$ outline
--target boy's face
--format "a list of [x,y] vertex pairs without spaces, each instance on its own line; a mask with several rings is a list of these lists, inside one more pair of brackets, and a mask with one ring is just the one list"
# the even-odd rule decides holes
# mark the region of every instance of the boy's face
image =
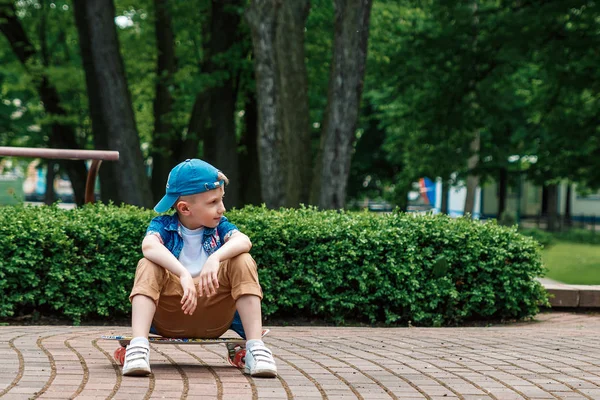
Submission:
[[219,223],[221,218],[225,212],[225,208],[223,202],[224,192],[224,188],[221,187],[216,189],[194,195],[182,196],[177,205],[177,209],[180,215],[187,228],[191,229],[195,229],[202,226],[210,228],[216,227]]

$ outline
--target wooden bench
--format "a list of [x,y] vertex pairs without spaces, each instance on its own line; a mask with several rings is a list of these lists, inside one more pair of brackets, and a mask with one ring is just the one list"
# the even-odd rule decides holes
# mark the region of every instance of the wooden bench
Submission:
[[91,150],[67,149],[52,149],[36,148],[14,147],[4,147],[0,146],[0,156],[25,157],[52,159],[75,160],[93,160],[88,172],[85,193],[85,203],[93,203],[95,199],[94,187],[99,168],[102,161],[119,161],[119,151]]

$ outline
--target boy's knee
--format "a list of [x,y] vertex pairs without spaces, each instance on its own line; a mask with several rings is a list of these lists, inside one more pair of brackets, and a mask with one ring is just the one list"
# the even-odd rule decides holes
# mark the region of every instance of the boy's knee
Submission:
[[260,287],[256,262],[249,253],[243,253],[228,260],[222,267],[222,271],[220,271],[223,275],[225,285],[231,288],[231,293],[234,300],[237,300],[241,295],[250,294],[262,297],[262,291]]
[[167,279],[166,270],[157,264],[143,257],[138,263],[136,270],[134,284],[129,297],[130,301],[136,296],[141,294],[151,298],[156,303],[158,300],[163,286]]
[[248,253],[242,253],[230,259],[230,265],[234,268],[243,268],[247,269],[256,270],[257,266],[255,261],[252,256]]
[[139,260],[136,270],[136,275],[144,275],[142,276],[151,275],[155,276],[159,279],[162,279],[166,273],[165,269],[159,265],[151,261],[146,258],[143,258]]

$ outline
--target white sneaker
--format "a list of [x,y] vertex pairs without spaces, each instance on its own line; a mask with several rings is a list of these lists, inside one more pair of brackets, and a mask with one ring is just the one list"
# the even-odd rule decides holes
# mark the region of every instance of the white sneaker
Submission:
[[122,372],[124,376],[148,376],[151,372],[149,361],[149,346],[148,344],[136,342],[135,344],[131,344],[127,346],[124,364]]
[[272,378],[277,377],[277,368],[271,351],[261,342],[255,344],[250,348],[246,347],[245,364],[244,372],[254,377],[263,377]]

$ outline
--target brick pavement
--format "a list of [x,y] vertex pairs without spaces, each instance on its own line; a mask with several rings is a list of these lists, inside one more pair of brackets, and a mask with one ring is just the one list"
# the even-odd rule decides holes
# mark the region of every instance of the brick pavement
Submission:
[[343,328],[321,327],[273,327],[266,341],[276,356],[280,375],[279,379],[252,379],[226,363],[224,346],[170,345],[153,346],[151,357],[153,374],[146,378],[123,378],[111,355],[118,343],[97,339],[101,334],[123,334],[129,331],[128,327],[0,326],[0,398],[7,399],[267,399],[526,399],[600,399],[600,345],[597,340],[600,329],[600,314],[552,312],[539,315],[536,322],[473,328]]

